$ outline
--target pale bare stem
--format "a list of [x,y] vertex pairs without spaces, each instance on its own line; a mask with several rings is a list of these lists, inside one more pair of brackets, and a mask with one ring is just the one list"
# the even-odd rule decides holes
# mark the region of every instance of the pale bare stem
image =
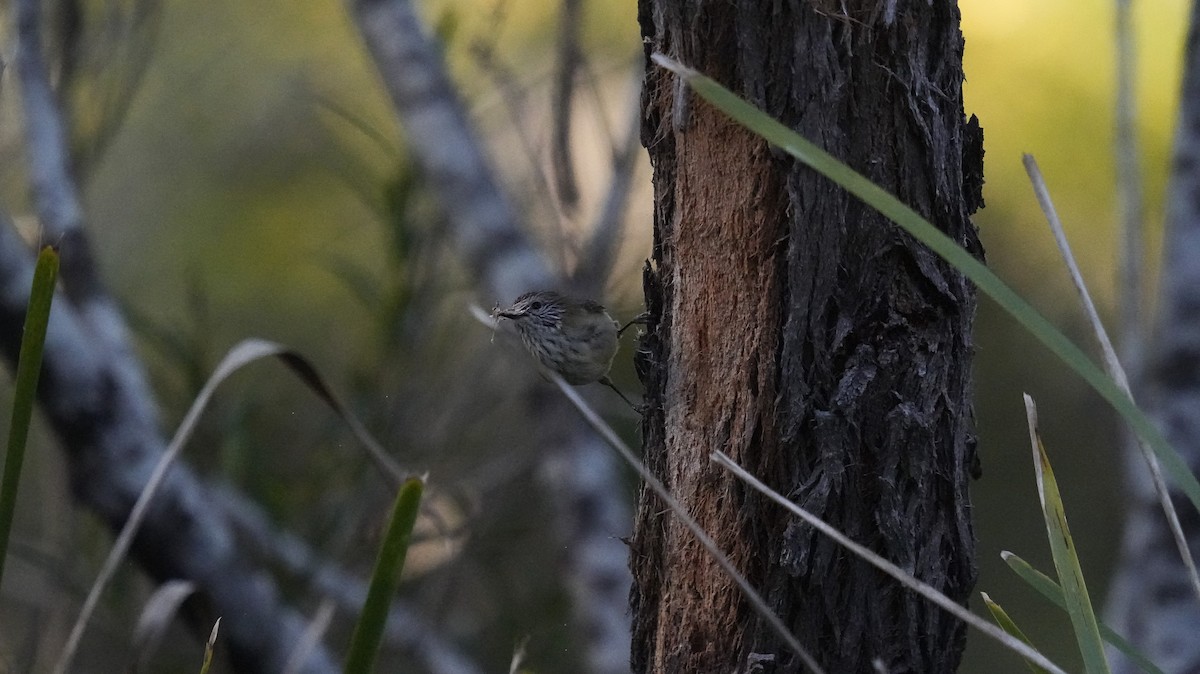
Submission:
[[524,155],[529,173],[535,184],[531,197],[538,202],[536,208],[550,215],[549,219],[553,224],[551,245],[557,270],[561,275],[568,267],[563,224],[567,218],[559,201],[555,198],[547,168],[541,160],[542,150],[537,140],[531,136],[527,127],[528,111],[527,96],[525,88],[507,66],[500,61],[492,43],[475,42],[470,49],[477,65],[492,82],[508,115],[510,124]]
[[[568,401],[575,406],[585,420],[624,461],[632,467],[692,533],[718,564],[743,592],[751,604],[781,637],[810,667],[813,672],[822,672],[817,664],[769,608],[765,602],[712,540],[661,483],[633,453],[610,426],[581,398],[576,390],[565,382],[557,373],[547,371],[544,375],[557,385]],[[494,319],[478,305],[470,305],[468,309],[472,316],[489,328],[494,327]]]
[[[564,577],[572,598],[576,622],[583,627],[587,638],[580,670],[595,673],[628,673],[631,633],[628,605],[628,589],[632,580],[628,566],[628,548],[615,537],[628,529],[630,519],[628,508],[619,497],[621,478],[615,457],[602,449],[603,440],[567,411],[568,401],[555,398],[553,407],[540,403],[540,423],[544,425],[553,419],[571,434],[570,440],[541,453],[539,477],[556,505],[555,527],[564,544]],[[496,321],[475,304],[468,307],[473,316],[492,330]],[[500,334],[508,338],[517,338],[511,320],[505,320]]]
[[[737,585],[751,605],[794,653],[816,674],[824,672],[819,666],[734,565],[710,537],[620,438],[612,428],[582,399],[577,391],[563,380],[557,373],[548,371],[544,374],[557,386],[566,398],[580,413],[583,418],[626,463],[630,465],[714,559],[730,579]],[[468,307],[472,316],[490,328],[494,324],[491,316],[476,304]]]
[[641,106],[638,97],[634,96],[630,101],[625,133],[620,146],[614,149],[612,171],[608,191],[587,245],[576,274],[580,286],[586,288],[603,288],[613,269],[623,231],[624,218],[641,151],[640,135],[641,121]]
[[[166,448],[152,417],[153,400],[135,392],[122,372],[133,353],[127,348],[117,353],[107,340],[98,339],[69,301],[56,301],[47,335],[43,372],[39,387],[39,406],[46,421],[61,437],[71,463],[75,495],[104,521],[118,524],[128,519],[129,511]],[[164,488],[151,505],[136,556],[145,568],[156,569],[160,577],[193,580],[212,602],[215,610],[238,623],[225,643],[239,658],[257,668],[277,669],[294,634],[299,632],[299,616],[282,603],[266,571],[229,543],[233,535],[226,520],[207,506],[211,497],[206,487],[186,466],[176,465],[168,474]],[[0,212],[0,337],[7,353],[17,353],[33,267],[31,255],[7,218]],[[321,647],[306,665],[306,674],[336,671],[328,652]]]
[[1142,179],[1138,161],[1140,155],[1137,130],[1136,71],[1137,64],[1131,13],[1132,0],[1116,0],[1115,17],[1116,81],[1115,138],[1117,195],[1120,212],[1120,244],[1118,273],[1121,358],[1132,373],[1135,384],[1140,380],[1144,346],[1146,316],[1142,309],[1145,277],[1144,252],[1144,209]]
[[308,658],[313,649],[321,642],[331,623],[336,609],[336,603],[328,598],[321,603],[284,668],[282,674],[300,674],[302,665]]
[[[30,188],[45,241],[59,245],[62,255],[62,278],[65,301],[56,302],[48,335],[39,398],[41,409],[68,445],[77,496],[107,522],[123,522],[164,450],[153,397],[141,365],[132,348],[124,319],[98,276],[83,225],[84,218],[67,151],[66,130],[59,103],[50,83],[42,38],[42,4],[37,0],[16,0],[15,7],[19,46],[15,63],[21,87]],[[178,466],[168,474],[164,491],[154,506],[138,557],[168,576],[193,580],[212,598],[218,611],[237,613],[239,624],[229,646],[247,661],[269,669],[294,624],[294,614],[279,602],[273,586],[254,566],[229,547],[225,523],[204,509],[205,486],[187,468]],[[18,342],[32,260],[22,243],[6,222],[0,228],[0,310],[5,344]],[[323,648],[306,665],[306,672],[333,671],[334,665]],[[22,288],[17,296],[7,292],[16,283]],[[218,578],[223,592],[212,592]],[[190,526],[177,526],[182,517]]]
[[[584,59],[580,63],[579,67],[580,73],[583,77],[591,103],[592,109],[596,111],[595,117],[605,143],[611,146],[615,146],[618,140],[607,114],[608,96],[601,86],[601,81],[592,61]],[[644,69],[644,60],[639,52],[637,59],[637,65],[632,69],[634,81],[635,100],[640,99],[640,91],[641,79]]]
[[[1132,401],[1133,396],[1127,376],[1100,318],[1074,257],[1057,213],[1035,159],[1026,153],[1023,160],[1039,203],[1045,215],[1070,275],[1101,351],[1104,369]],[[1149,470],[1153,486],[1165,515],[1181,559],[1185,566],[1194,591],[1200,599],[1200,578],[1176,510],[1171,500],[1168,486],[1163,476],[1158,458],[1148,444],[1134,433],[1129,433],[1136,443]]]
[[154,497],[166,478],[168,470],[178,457],[215,388],[227,375],[237,368],[241,361],[232,353],[220,365],[196,398],[180,426],[169,448],[162,454],[140,493],[89,592],[53,671],[57,674],[65,674],[70,668],[84,631],[98,603],[100,596],[126,555]]
[[[1188,21],[1178,117],[1171,151],[1172,159],[1167,192],[1161,280],[1159,284],[1158,320],[1148,352],[1154,354],[1143,375],[1154,394],[1154,419],[1193,473],[1200,468],[1199,381],[1196,355],[1200,346],[1200,237],[1200,25],[1200,3],[1193,3]],[[1200,641],[1194,640],[1195,626],[1200,618],[1200,606],[1180,582],[1185,572],[1169,549],[1164,526],[1147,482],[1140,473],[1131,473],[1129,482],[1131,499],[1126,514],[1118,565],[1109,589],[1106,612],[1113,628],[1126,634],[1150,658],[1167,671],[1200,671]],[[1194,547],[1200,538],[1195,517],[1184,517],[1181,523]],[[1114,672],[1136,672],[1137,665],[1112,651]]]
[[[532,289],[556,287],[558,280],[520,227],[510,203],[487,161],[460,101],[447,76],[440,49],[424,29],[411,0],[357,0],[352,4],[355,18],[406,134],[407,146],[431,184],[447,215],[447,229],[452,233],[465,269],[474,276],[479,292],[491,302],[500,299],[508,301]],[[565,402],[542,407],[537,436],[547,443],[545,454],[568,468],[561,473],[570,480],[568,490],[547,480],[547,488],[561,490],[552,496],[568,500],[556,504],[556,515],[577,549],[570,551],[564,574],[579,581],[567,585],[589,590],[589,595],[576,595],[572,608],[588,630],[584,635],[589,656],[595,652],[598,663],[611,649],[604,637],[622,636],[624,669],[628,671],[628,570],[623,562],[627,551],[612,535],[611,522],[629,520],[619,499],[619,474],[605,466],[587,476],[583,472],[597,467],[583,464],[596,441],[595,434],[565,413]],[[608,626],[622,624],[619,633]],[[599,549],[604,555],[584,554]],[[591,619],[602,611],[604,619]],[[604,556],[603,564],[591,558]]]
[[83,214],[74,180],[70,173],[70,160],[67,153],[67,132],[57,97],[50,84],[49,71],[42,35],[42,3],[37,0],[17,0],[16,7],[19,46],[15,59],[24,113],[24,129],[30,186],[36,210],[48,243],[60,244],[63,256],[62,273],[64,289],[68,297],[74,300],[97,291],[91,252],[83,232]]
[[579,191],[574,170],[570,131],[573,118],[572,112],[576,78],[581,62],[580,31],[583,9],[581,0],[562,0],[561,5],[558,41],[558,63],[555,77],[552,110],[552,125],[553,133],[551,147],[552,164],[555,172],[555,183],[558,198],[566,213],[573,214],[578,207]]
[[[75,179],[71,174],[71,161],[68,154],[67,129],[57,96],[51,86],[42,37],[42,4],[37,0],[18,0],[16,6],[19,46],[15,61],[21,92],[30,187],[45,242],[58,245],[61,256],[61,277],[64,294],[75,306],[93,337],[102,341],[117,357],[116,373],[124,387],[139,399],[150,401],[153,397],[140,363],[131,348],[124,318],[99,277],[90,243],[84,228],[84,216]],[[142,407],[150,426],[157,423],[153,404]]]
[[1039,652],[990,623],[980,618],[935,588],[923,582],[864,546],[858,544],[830,525],[773,490],[743,468],[722,452],[716,451],[709,456],[714,462],[728,470],[752,488],[799,517],[815,529],[925,598],[1027,659],[1053,672],[1065,674],[1064,670],[1056,665]]
[[553,276],[523,233],[510,202],[497,181],[464,108],[448,77],[438,44],[426,32],[410,0],[357,0],[353,6],[358,24],[406,134],[406,143],[416,162],[430,178],[430,183],[448,216],[448,224],[467,269],[471,270],[490,296],[512,298],[531,288],[551,287]]
[[587,421],[605,440],[639,475],[647,485],[690,532],[719,565],[725,573],[739,588],[750,604],[793,652],[797,655],[814,674],[820,674],[824,671],[771,609],[765,601],[712,539],[665,487],[633,453],[572,387],[555,373],[549,373],[550,378]]
[[168,471],[181,454],[201,415],[211,399],[217,386],[233,373],[251,362],[267,357],[276,357],[285,362],[343,419],[379,466],[381,473],[394,485],[400,484],[407,475],[386,453],[358,421],[332,394],[321,378],[309,364],[291,351],[277,344],[261,340],[246,340],[234,346],[222,360],[193,402],[166,451],[162,454],[146,482],[85,601],[54,671],[65,674],[69,668],[78,644],[103,591],[123,559],[148,512],[152,501],[168,475]]
[[1131,396],[1128,380],[1110,339],[1104,327],[1072,253],[1060,220],[1042,175],[1034,157],[1026,153],[1023,157],[1023,163],[1029,177],[1040,207],[1047,221],[1076,290],[1079,295],[1083,309],[1090,322],[1094,335],[1101,350],[1105,366],[1108,373],[1125,393]]

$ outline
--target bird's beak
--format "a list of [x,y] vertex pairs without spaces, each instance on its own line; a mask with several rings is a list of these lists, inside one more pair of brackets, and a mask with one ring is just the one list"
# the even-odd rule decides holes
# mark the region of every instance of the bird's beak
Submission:
[[509,309],[497,310],[494,315],[499,318],[515,319],[521,317],[522,313],[517,311],[513,311],[510,307]]

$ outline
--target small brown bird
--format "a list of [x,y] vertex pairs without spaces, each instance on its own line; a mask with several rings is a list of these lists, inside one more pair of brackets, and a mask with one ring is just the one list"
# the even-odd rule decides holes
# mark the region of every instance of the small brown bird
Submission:
[[633,403],[618,390],[608,376],[618,345],[619,330],[617,322],[609,315],[604,307],[595,301],[574,299],[553,291],[536,291],[523,294],[508,308],[494,311],[495,316],[512,320],[525,346],[541,367],[559,374],[568,384],[577,385],[598,382],[611,388],[632,407]]

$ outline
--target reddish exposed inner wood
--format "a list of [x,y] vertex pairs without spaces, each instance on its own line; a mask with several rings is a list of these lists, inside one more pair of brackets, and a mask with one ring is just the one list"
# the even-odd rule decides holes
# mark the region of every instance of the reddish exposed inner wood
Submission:
[[[676,220],[672,229],[675,258],[665,270],[675,290],[672,312],[674,318],[666,399],[672,401],[666,416],[668,466],[666,472],[672,491],[739,568],[745,569],[750,542],[740,520],[740,487],[708,458],[717,449],[741,463],[762,453],[761,441],[775,438],[772,407],[776,392],[775,367],[781,311],[781,246],[787,222],[777,178],[772,177],[766,145],[697,99],[686,132],[677,135]],[[729,635],[742,632],[738,625],[746,608],[740,591],[676,518],[666,517],[663,600],[660,605],[655,663],[658,671],[731,671],[738,648],[729,649]]]

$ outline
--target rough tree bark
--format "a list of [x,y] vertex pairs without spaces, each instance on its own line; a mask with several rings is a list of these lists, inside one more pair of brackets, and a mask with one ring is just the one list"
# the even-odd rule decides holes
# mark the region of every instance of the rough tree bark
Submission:
[[[962,277],[878,214],[807,168],[790,161],[686,91],[665,71],[649,65],[645,77],[643,139],[655,170],[654,263],[646,267],[645,286],[650,319],[638,362],[651,405],[643,420],[646,461],[754,583],[828,672],[870,672],[876,659],[890,672],[949,672],[959,663],[965,635],[960,623],[755,496],[707,460],[719,448],[799,504],[964,603],[976,579],[968,484],[975,453],[969,388],[974,291]],[[982,132],[963,112],[960,18],[955,3],[789,3],[752,0],[640,0],[639,18],[647,53],[661,52],[714,77],[891,191],[969,249],[983,255],[969,215],[982,205]],[[799,671],[801,665],[754,614],[715,564],[651,494],[643,490],[632,545],[635,672]]]
[[[1186,47],[1180,114],[1175,138],[1164,249],[1159,326],[1150,347],[1151,362],[1146,374],[1149,406],[1170,443],[1182,455],[1194,473],[1200,473],[1200,317],[1200,155],[1200,4],[1194,4]],[[1131,447],[1127,453],[1130,499],[1118,565],[1108,598],[1107,617],[1110,624],[1166,672],[1200,672],[1200,609],[1140,454]],[[1200,556],[1200,523],[1195,510],[1181,491],[1170,491],[1193,557]],[[1109,654],[1115,674],[1132,673],[1141,669],[1111,648]]]

